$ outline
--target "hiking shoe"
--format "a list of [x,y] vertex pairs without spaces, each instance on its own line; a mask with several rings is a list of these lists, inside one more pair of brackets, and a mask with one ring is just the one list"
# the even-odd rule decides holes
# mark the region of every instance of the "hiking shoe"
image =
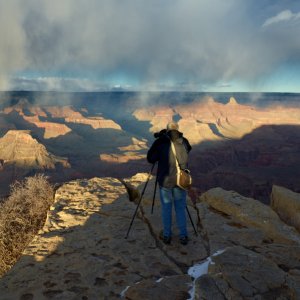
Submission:
[[162,240],[164,244],[170,244],[171,242],[171,236],[164,236],[163,231],[162,229],[159,234],[159,239],[160,239]]
[[169,245],[171,242],[171,237],[167,236],[163,236],[163,240],[162,238],[164,244],[165,244]]
[[180,237],[180,243],[183,245],[187,245],[188,243],[188,237],[186,236],[182,237]]

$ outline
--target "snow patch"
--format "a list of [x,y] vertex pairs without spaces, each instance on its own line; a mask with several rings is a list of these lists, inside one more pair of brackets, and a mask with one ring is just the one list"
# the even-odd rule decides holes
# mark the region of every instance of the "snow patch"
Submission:
[[189,290],[190,298],[187,300],[194,300],[195,296],[195,283],[198,278],[208,273],[208,268],[210,264],[214,264],[214,263],[211,258],[219,255],[225,252],[226,249],[223,250],[220,250],[215,253],[200,263],[198,263],[188,269],[188,275],[190,275],[193,279],[193,281],[191,289]]
[[120,294],[120,297],[123,298],[125,297],[126,292],[130,287],[131,286],[127,286]]

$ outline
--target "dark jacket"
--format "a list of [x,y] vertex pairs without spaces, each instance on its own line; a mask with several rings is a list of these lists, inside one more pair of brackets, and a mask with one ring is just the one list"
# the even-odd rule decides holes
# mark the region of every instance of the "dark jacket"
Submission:
[[172,188],[176,186],[176,175],[177,173],[175,157],[172,151],[171,144],[171,139],[173,142],[175,147],[176,153],[180,168],[184,169],[188,167],[188,154],[192,148],[186,138],[184,138],[182,133],[176,130],[172,130],[168,131],[164,130],[154,136],[157,137],[147,154],[147,158],[148,162],[153,164],[158,161],[158,165],[157,178],[159,185],[166,188]]

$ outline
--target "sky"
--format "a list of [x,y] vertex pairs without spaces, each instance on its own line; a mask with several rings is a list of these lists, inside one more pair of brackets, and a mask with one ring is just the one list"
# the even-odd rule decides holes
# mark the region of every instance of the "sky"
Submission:
[[0,0],[0,90],[99,91],[108,90],[167,91],[260,92],[300,92],[300,0],[292,0],[140,0]]

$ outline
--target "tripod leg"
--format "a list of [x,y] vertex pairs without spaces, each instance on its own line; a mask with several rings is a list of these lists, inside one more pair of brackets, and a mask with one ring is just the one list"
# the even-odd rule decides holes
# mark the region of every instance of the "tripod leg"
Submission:
[[152,215],[153,213],[154,206],[156,193],[157,185],[157,175],[156,177],[155,186],[154,191],[152,204],[151,213]]
[[191,216],[187,206],[186,205],[186,209],[190,220],[193,228],[196,236],[198,235],[194,224]]
[[147,180],[145,184],[139,200],[138,204],[136,208],[133,216],[129,227],[127,233],[125,237],[125,239],[127,239],[131,228],[136,215],[141,202],[147,186],[151,176],[153,169],[155,165],[156,164],[153,164],[149,173],[148,176]]

